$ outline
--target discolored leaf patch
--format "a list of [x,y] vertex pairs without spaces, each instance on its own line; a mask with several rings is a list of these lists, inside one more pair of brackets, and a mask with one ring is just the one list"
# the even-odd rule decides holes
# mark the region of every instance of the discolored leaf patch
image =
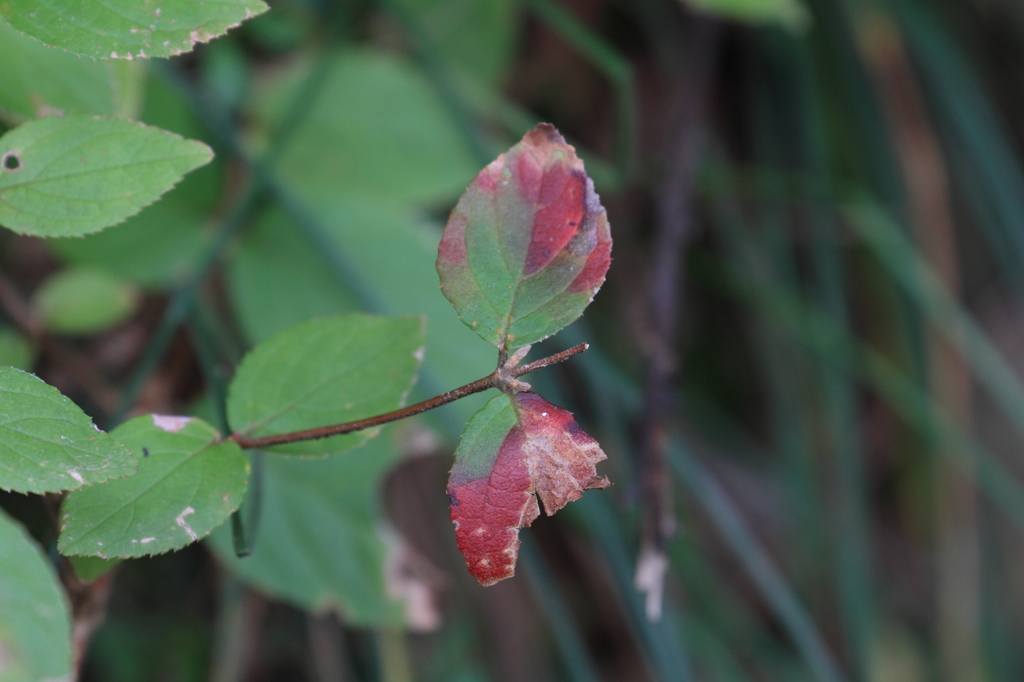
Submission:
[[456,527],[457,542],[471,573],[485,586],[513,576],[519,545],[518,532],[540,515],[540,504],[550,516],[570,502],[580,498],[586,489],[607,487],[610,483],[606,477],[597,475],[595,464],[607,458],[597,442],[579,427],[571,413],[548,402],[537,394],[526,392],[493,398],[468,424],[458,449],[448,485],[452,519]]
[[541,124],[525,135],[523,140],[483,169],[466,190],[449,219],[439,249],[437,264],[442,290],[464,322],[485,339],[508,351],[545,339],[578,318],[602,284],[610,264],[611,238],[606,212],[573,147],[549,124]]
[[126,422],[112,432],[112,436],[136,454],[139,462],[139,474],[101,486],[88,487],[70,494],[64,502],[58,549],[63,555],[94,556],[103,559],[139,557],[158,554],[182,548],[204,537],[224,522],[240,505],[248,485],[249,465],[240,448],[233,442],[222,442],[216,429],[199,419],[164,415],[144,415]]

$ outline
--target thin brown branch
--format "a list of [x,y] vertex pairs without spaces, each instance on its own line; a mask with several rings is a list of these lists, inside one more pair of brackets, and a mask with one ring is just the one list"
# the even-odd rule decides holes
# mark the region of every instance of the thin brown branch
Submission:
[[583,343],[548,357],[527,364],[520,367],[512,368],[510,373],[513,377],[517,378],[526,374],[545,367],[562,362],[573,356],[586,351],[589,347],[588,343]]
[[467,396],[493,388],[516,391],[515,379],[528,373],[563,361],[586,350],[590,346],[584,343],[548,357],[520,367],[499,366],[492,374],[443,394],[398,410],[360,420],[299,431],[252,438],[247,438],[238,432],[227,439],[236,443],[243,449],[263,448],[290,443],[313,440],[360,431],[403,419],[431,410]]

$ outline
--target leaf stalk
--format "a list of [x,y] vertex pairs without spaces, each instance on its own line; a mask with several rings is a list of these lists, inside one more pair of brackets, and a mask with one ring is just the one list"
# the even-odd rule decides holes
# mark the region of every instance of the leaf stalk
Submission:
[[424,401],[387,413],[350,422],[279,434],[249,438],[240,433],[235,433],[227,439],[245,449],[256,449],[341,435],[379,426],[413,416],[442,406],[473,394],[494,388],[513,393],[528,389],[530,385],[517,381],[519,377],[534,371],[566,360],[588,349],[590,344],[582,343],[566,350],[522,366],[515,366],[518,354],[513,355],[510,362],[503,357],[497,369],[488,376]]

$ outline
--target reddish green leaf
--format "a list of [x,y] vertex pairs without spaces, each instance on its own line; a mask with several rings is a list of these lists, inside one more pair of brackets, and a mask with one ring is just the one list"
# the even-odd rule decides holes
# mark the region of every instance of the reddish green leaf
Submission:
[[519,546],[519,529],[529,525],[541,514],[538,499],[548,515],[552,515],[568,503],[581,497],[584,490],[609,486],[608,478],[596,474],[595,463],[607,458],[596,441],[580,429],[571,413],[548,402],[535,393],[497,396],[477,413],[467,426],[457,450],[455,464],[450,475],[448,489],[458,545],[466,559],[469,570],[484,585],[490,585],[513,575]]
[[439,249],[437,264],[442,290],[467,325],[500,348],[510,350],[542,340],[577,319],[603,283],[610,261],[611,239],[606,213],[575,151],[550,124],[541,124],[525,135],[523,140],[483,169],[466,190],[449,219]]

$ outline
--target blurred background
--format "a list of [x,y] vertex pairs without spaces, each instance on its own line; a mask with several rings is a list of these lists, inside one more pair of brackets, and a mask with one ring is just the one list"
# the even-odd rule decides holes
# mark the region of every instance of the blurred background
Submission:
[[[295,461],[252,453],[254,479],[237,525],[181,552],[118,564],[66,569],[87,681],[610,681],[673,680],[968,681],[1024,679],[1024,484],[1024,146],[1024,6],[1010,0],[277,0],[266,13],[189,55],[165,61],[101,64],[47,50],[0,25],[0,61],[15,74],[41,68],[53,77],[0,91],[5,126],[53,109],[124,114],[210,143],[219,156],[129,223],[83,239],[45,241],[0,234],[0,361],[34,371],[83,406],[105,429],[139,412],[200,413],[224,430],[225,385],[245,351],[279,330],[311,317],[356,310],[427,317],[428,346],[414,401],[489,374],[495,350],[462,325],[439,290],[433,263],[445,217],[476,172],[540,120],[555,123],[583,157],[609,214],[615,245],[609,278],[583,319],[534,350],[531,360],[588,340],[592,350],[529,378],[548,399],[571,410],[610,456],[600,468],[614,483],[525,530],[516,578],[481,589],[465,570],[448,517],[445,481],[460,430],[487,396],[473,397],[388,429],[362,449],[327,461]],[[55,550],[47,499],[0,493],[0,504]],[[236,559],[239,541],[254,553]]]

